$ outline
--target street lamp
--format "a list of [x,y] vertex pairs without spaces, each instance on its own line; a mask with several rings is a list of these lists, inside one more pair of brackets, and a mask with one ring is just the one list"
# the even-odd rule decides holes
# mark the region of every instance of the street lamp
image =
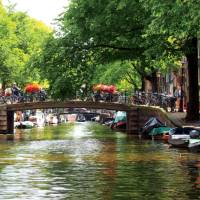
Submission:
[[183,89],[184,79],[184,69],[186,62],[186,60],[184,59],[182,59],[181,64],[181,75],[180,90],[180,99],[179,112],[183,112],[184,110],[184,105],[183,101],[184,97]]

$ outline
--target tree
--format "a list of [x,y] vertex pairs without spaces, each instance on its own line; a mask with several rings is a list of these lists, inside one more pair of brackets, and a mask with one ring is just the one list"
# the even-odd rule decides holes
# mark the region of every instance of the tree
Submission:
[[[132,0],[123,0],[119,1],[117,0],[111,1],[105,0],[97,3],[95,0],[72,0],[70,5],[60,20],[60,30],[62,34],[63,42],[68,46],[73,46],[75,50],[85,49],[86,52],[90,51],[96,63],[106,64],[117,60],[126,61],[131,61],[132,65],[132,77],[129,77],[129,81],[133,78],[133,74],[136,78],[148,79],[152,82],[156,81],[155,74],[159,67],[155,68],[155,61],[159,63],[164,60],[163,57],[172,57],[172,55],[165,55],[158,50],[157,49],[158,44],[155,44],[158,40],[152,36],[146,37],[146,30],[149,23],[149,17],[150,11],[148,11],[140,1]],[[160,36],[162,43],[160,46],[170,46],[171,44],[166,37]],[[153,91],[158,91],[155,87]],[[150,64],[154,63],[154,65]]]
[[[79,0],[73,0],[67,10],[59,20],[60,28],[48,43],[44,49],[44,55],[41,54],[41,65],[45,66],[44,70],[47,78],[50,80],[50,88],[58,98],[61,94],[74,96],[76,92],[71,92],[78,89],[83,82],[87,82],[88,88],[91,88],[91,81],[88,80],[88,77],[98,76],[98,70],[94,69],[98,66],[115,66],[111,64],[107,64],[119,60],[123,61],[136,59],[143,51],[143,42],[142,33],[144,25],[144,20],[147,15],[143,11],[141,6],[138,1],[112,1],[104,0],[103,2]],[[130,66],[126,65],[126,79],[135,84],[132,76],[129,76]],[[112,67],[110,69],[106,70],[109,75],[112,71]],[[65,83],[69,83],[64,88],[61,84]],[[56,76],[53,74],[56,68]],[[131,65],[133,69],[136,65]],[[136,71],[134,75],[139,75]],[[61,88],[63,89],[61,93]]]
[[10,59],[11,51],[12,46],[16,44],[16,41],[17,39],[14,33],[15,28],[15,24],[8,16],[4,7],[3,6],[1,0],[0,3],[0,74],[1,80],[3,84],[3,88],[8,79],[10,78],[8,78],[11,72],[11,68],[8,67],[9,59]]
[[[98,76],[98,72],[102,72],[99,67],[106,66],[111,68],[105,71],[111,74],[113,65],[107,63],[113,63],[116,61],[128,61],[132,65],[126,65],[126,79],[134,85],[136,83],[132,80],[140,78],[143,80],[145,78],[153,82],[157,81],[155,76],[157,69],[162,68],[154,63],[161,63],[175,55],[166,55],[160,52],[159,47],[157,51],[158,44],[154,43],[159,39],[146,33],[149,23],[149,12],[139,0],[115,0],[111,1],[107,0],[100,1],[90,0],[72,0],[70,5],[63,14],[58,21],[60,29],[54,35],[49,41],[44,49],[44,55],[41,54],[41,65],[45,66],[45,73],[50,81],[50,89],[55,89],[57,98],[61,94],[70,95],[74,96],[76,90],[80,87],[81,83],[85,81],[89,84],[88,77]],[[160,35],[159,38],[161,42],[160,47],[171,47],[172,45],[166,36]],[[65,88],[59,84],[63,84],[65,79],[68,84]],[[52,73],[56,70],[56,76]],[[162,63],[163,68],[167,68]],[[98,66],[98,71],[94,69]],[[157,91],[155,86],[154,91]],[[60,88],[63,88],[62,93]],[[58,80],[62,77],[60,81]]]
[[[145,6],[147,11],[151,13],[149,16],[149,26],[145,34],[149,37],[161,38],[162,36],[166,41],[169,37],[173,38],[173,43],[163,46],[162,48],[165,52],[170,53],[180,52],[187,57],[188,65],[189,91],[189,99],[187,107],[187,120],[195,120],[199,119],[199,100],[198,77],[198,69],[197,46],[197,39],[199,35],[200,17],[198,5],[197,1],[192,1],[186,0],[182,1],[178,0],[174,1],[156,0],[144,1],[146,0],[140,0]],[[162,41],[160,38],[158,41]]]
[[[10,9],[8,14],[10,18],[14,21],[16,27],[15,30],[15,34],[17,38],[17,43],[15,49],[17,49],[18,53],[14,55],[15,62],[12,62],[12,65],[15,70],[15,75],[14,73],[13,79],[23,85],[27,82],[37,81],[41,81],[40,73],[39,72],[35,65],[34,67],[33,57],[40,53],[43,44],[49,36],[49,35],[52,31],[52,30],[41,22],[34,19],[30,17],[25,13],[21,12],[16,12],[11,10]],[[26,79],[25,79],[21,77],[26,77]]]
[[[138,73],[137,75],[137,72],[133,66],[133,63],[130,61],[126,61],[120,62],[122,61],[115,61],[117,62],[100,65],[98,65],[95,69],[95,75],[92,82],[93,82],[93,84],[103,83],[106,84],[112,84],[116,85],[118,89],[124,90],[128,87],[131,92],[138,89],[141,86],[140,81],[140,77]],[[126,87],[126,88],[123,87],[127,86]]]
[[7,9],[3,7],[1,0],[0,3],[0,78],[4,89],[4,86],[13,82],[18,82],[19,86],[23,86],[28,80],[32,80],[36,78],[40,79],[39,73],[37,69],[36,70],[30,67],[31,60],[32,56],[40,51],[41,46],[44,41],[48,36],[48,35],[51,30],[46,26],[40,22],[29,17],[26,13],[18,12],[14,11],[14,6],[9,6]]
[[84,89],[84,93],[87,93],[87,90],[91,89],[90,85],[90,81],[92,78],[92,70],[93,64],[92,66],[93,61],[91,56],[86,56],[91,52],[85,52],[85,50],[79,51],[74,51],[73,47],[66,47],[64,41],[60,38],[56,38],[52,35],[43,47],[42,52],[38,56],[35,61],[41,71],[43,75],[42,77],[48,80],[50,86],[49,90],[53,98],[57,99],[74,98],[76,97],[76,93],[80,91],[82,85],[85,85]]

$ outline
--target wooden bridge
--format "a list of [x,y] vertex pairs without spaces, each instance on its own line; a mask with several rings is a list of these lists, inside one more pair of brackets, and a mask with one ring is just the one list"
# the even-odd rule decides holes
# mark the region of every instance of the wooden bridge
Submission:
[[112,110],[119,111],[123,111],[127,112],[127,132],[130,133],[138,133],[139,130],[149,118],[153,116],[158,117],[161,121],[166,122],[166,124],[172,125],[170,121],[162,111],[161,109],[143,106],[130,105],[124,104],[115,103],[101,102],[76,101],[47,101],[45,102],[35,102],[23,103],[9,104],[5,104],[0,106],[0,133],[7,134],[13,134],[14,132],[14,112],[16,111],[31,110],[38,109],[61,108],[76,108],[99,109]]

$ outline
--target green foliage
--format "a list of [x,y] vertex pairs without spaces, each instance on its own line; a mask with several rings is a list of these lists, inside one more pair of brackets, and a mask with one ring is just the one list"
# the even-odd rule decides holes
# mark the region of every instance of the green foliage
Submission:
[[[132,89],[136,89],[141,86],[141,79],[146,76],[150,76],[152,72],[159,70],[162,72],[168,71],[169,68],[177,67],[177,62],[183,54],[182,50],[185,37],[191,30],[191,34],[195,34],[195,28],[190,21],[191,13],[183,15],[185,22],[180,17],[188,9],[191,11],[194,4],[190,1],[180,1],[152,0],[148,1],[142,0],[105,0],[101,1],[91,0],[71,0],[70,4],[58,21],[60,30],[51,35],[41,51],[36,54],[36,59],[30,61],[43,73],[43,78],[49,80],[50,88],[53,97],[58,98],[75,97],[77,91],[79,91],[82,85],[86,84],[85,93],[87,94],[93,84],[100,83],[120,85],[122,89],[125,82],[132,85]],[[198,5],[194,8],[197,15]],[[197,17],[194,21],[199,23]]]
[[107,64],[108,65],[99,65],[96,67],[95,76],[92,82],[94,84],[102,83],[105,84],[112,84],[116,85],[118,90],[128,90],[128,88],[133,91],[133,89],[138,89],[136,88],[140,87],[140,77],[133,66],[132,62],[130,61],[123,62],[117,61],[116,62]]
[[23,86],[29,79],[35,80],[35,77],[39,77],[39,71],[33,69],[29,70],[30,68],[30,58],[41,50],[41,45],[45,40],[50,31],[50,29],[43,24],[31,18],[27,14],[20,12],[15,12],[14,7],[10,7],[6,10],[0,2],[0,77],[1,81],[4,85],[8,84],[12,82],[17,82],[19,86]]
[[64,36],[67,38],[71,37],[72,41],[77,44],[89,48],[95,48],[95,50],[101,50],[101,54],[116,56],[118,57],[121,53],[121,57],[127,56],[133,57],[137,55],[141,52],[142,43],[144,42],[141,36],[143,30],[144,24],[144,20],[147,16],[147,14],[141,6],[141,4],[136,1],[126,0],[128,1],[120,1],[116,0],[111,1],[107,0],[102,1],[90,0],[72,0],[69,7],[61,19],[61,31],[65,32]]
[[143,4],[145,9],[150,12],[149,19],[149,24],[146,30],[145,38],[154,37],[158,39],[160,44],[158,49],[165,55],[171,55],[179,51],[179,56],[183,55],[187,57],[188,65],[187,69],[188,75],[188,96],[189,102],[187,102],[187,119],[192,120],[199,120],[199,96],[198,73],[198,67],[197,38],[199,38],[200,22],[199,6],[200,1],[178,0],[173,1],[159,0],[150,0],[148,1],[142,0],[139,1]]
[[65,42],[63,42],[62,38],[54,38],[52,35],[43,47],[43,51],[41,53],[37,58],[37,64],[43,75],[43,78],[48,80],[50,86],[49,90],[53,98],[60,99],[64,99],[67,97],[73,98],[76,96],[76,92],[80,90],[82,85],[85,84],[86,86],[84,90],[85,94],[91,87],[90,81],[92,76],[92,66],[93,61],[89,55],[88,57],[85,51],[75,51],[71,47],[65,46]]
[[200,21],[199,6],[198,7],[199,0],[195,1],[183,0],[185,1],[178,0],[174,1],[156,0],[151,0],[147,1],[143,0],[140,0],[143,4],[146,10],[148,10],[151,14],[149,17],[150,20],[148,28],[146,32],[149,35],[157,35],[155,36],[161,35],[168,39],[171,38],[171,49],[164,48],[165,50],[169,50],[173,51],[174,49],[178,49],[182,50],[185,46],[185,41],[191,38],[199,36],[200,25]]
[[50,89],[53,97],[58,98],[74,97],[84,83],[86,86],[84,93],[87,94],[87,91],[91,91],[91,86],[96,82],[103,82],[109,84],[119,84],[122,80],[126,80],[133,84],[138,85],[139,79],[135,76],[139,76],[137,70],[135,70],[133,66],[127,62],[122,63],[121,61],[123,61],[137,58],[143,51],[143,43],[145,42],[142,36],[144,21],[147,15],[141,5],[138,1],[112,1],[106,0],[102,1],[88,0],[72,0],[70,6],[59,20],[60,28],[49,40],[44,47],[42,53],[38,55],[36,62],[43,73],[43,78],[49,79]]

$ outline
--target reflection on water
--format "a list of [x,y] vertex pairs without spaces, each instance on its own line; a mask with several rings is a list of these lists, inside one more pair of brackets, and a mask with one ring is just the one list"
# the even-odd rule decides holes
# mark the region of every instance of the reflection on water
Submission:
[[15,141],[8,141],[2,140],[0,143],[0,199],[30,199],[35,200],[52,199],[56,200],[65,199],[81,199],[124,200],[130,199],[147,200],[179,200],[200,199],[200,155],[190,153],[185,150],[169,149],[167,145],[160,142],[148,140],[141,140],[128,136],[123,133],[113,132],[109,128],[93,123],[76,123],[35,129],[15,132]]

